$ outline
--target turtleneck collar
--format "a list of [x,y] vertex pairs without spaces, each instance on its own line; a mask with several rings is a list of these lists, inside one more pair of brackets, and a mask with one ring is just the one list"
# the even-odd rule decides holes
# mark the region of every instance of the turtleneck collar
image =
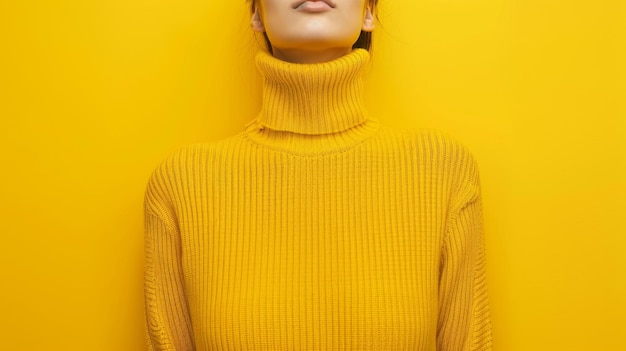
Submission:
[[265,51],[260,51],[256,57],[257,67],[263,78],[263,102],[262,109],[256,120],[260,128],[267,128],[277,131],[285,131],[309,135],[335,133],[349,129],[365,122],[368,118],[363,102],[363,71],[370,58],[369,52],[364,49],[355,49],[349,53],[337,59],[328,62],[311,64],[302,64],[287,62],[276,58]]

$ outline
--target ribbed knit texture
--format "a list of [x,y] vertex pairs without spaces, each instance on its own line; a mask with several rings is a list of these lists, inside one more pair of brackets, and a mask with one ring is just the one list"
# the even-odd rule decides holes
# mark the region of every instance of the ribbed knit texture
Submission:
[[476,161],[464,146],[443,132],[428,129],[398,130],[385,127],[365,112],[362,99],[362,74],[369,58],[369,52],[358,48],[346,56],[330,62],[314,64],[285,63],[262,51],[256,60],[264,81],[263,111],[239,134],[224,140],[181,147],[165,159],[151,175],[145,195],[145,292],[147,337],[150,350],[338,350],[491,351],[492,339],[486,279],[485,251],[479,175]]

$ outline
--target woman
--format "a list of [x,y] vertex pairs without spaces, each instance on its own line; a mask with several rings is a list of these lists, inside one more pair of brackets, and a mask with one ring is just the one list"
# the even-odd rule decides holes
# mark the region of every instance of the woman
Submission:
[[252,30],[264,33],[270,47],[255,58],[263,80],[263,110],[236,136],[217,142],[184,146],[165,159],[152,174],[145,195],[145,229],[146,251],[145,290],[148,342],[151,350],[428,350],[470,351],[491,350],[491,329],[487,292],[479,174],[473,155],[453,138],[435,130],[393,130],[382,125],[363,108],[362,74],[369,58],[369,35],[373,28],[376,1],[356,0],[291,1],[277,0],[252,0]]

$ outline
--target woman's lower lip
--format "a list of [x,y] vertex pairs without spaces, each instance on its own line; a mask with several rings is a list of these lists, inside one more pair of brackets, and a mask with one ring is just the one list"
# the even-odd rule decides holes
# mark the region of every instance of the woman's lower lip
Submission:
[[326,2],[322,1],[306,1],[300,5],[295,9],[297,10],[307,12],[324,12],[332,9]]

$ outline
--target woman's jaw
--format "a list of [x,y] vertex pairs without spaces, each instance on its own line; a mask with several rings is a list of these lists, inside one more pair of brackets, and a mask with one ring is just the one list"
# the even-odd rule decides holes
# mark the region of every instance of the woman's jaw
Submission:
[[350,52],[352,48],[362,31],[372,31],[374,27],[373,15],[366,0],[297,0],[289,3],[282,0],[261,0],[252,18],[252,27],[254,31],[265,32],[271,44],[274,56],[282,60],[298,63],[311,63],[326,62],[340,57]]

